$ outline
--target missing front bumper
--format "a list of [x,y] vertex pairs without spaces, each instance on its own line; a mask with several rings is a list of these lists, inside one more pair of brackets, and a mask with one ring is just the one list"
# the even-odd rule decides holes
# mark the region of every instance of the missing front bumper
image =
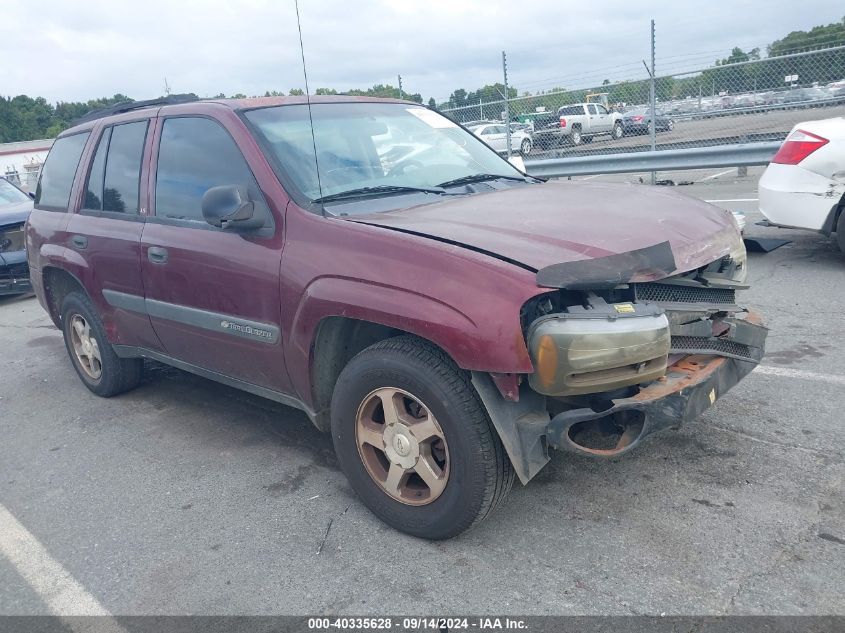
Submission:
[[[591,408],[572,409],[558,414],[549,423],[546,434],[548,444],[556,449],[599,456],[615,456],[633,449],[649,434],[669,428],[677,428],[694,419],[710,407],[725,393],[755,368],[756,363],[737,359],[704,355],[693,355],[684,358],[669,368],[666,377],[642,389],[635,396],[608,401],[608,408],[598,411]],[[619,436],[613,445],[603,446],[581,436],[595,429],[595,435],[608,437]]]

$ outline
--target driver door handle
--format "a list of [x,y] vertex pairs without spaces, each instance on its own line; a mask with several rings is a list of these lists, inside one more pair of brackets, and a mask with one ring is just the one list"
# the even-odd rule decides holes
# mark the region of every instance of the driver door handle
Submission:
[[147,255],[150,262],[158,264],[162,264],[167,262],[168,258],[168,253],[166,249],[162,247],[152,246],[147,249]]

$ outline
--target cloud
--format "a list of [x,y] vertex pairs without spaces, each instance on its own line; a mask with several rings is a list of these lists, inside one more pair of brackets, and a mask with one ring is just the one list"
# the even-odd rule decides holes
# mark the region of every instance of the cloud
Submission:
[[[443,100],[458,86],[471,90],[501,80],[501,50],[507,50],[511,83],[521,91],[599,80],[643,77],[642,59],[649,57],[649,19],[657,20],[658,72],[706,65],[735,46],[763,46],[791,31],[842,19],[841,3],[827,0],[799,3],[785,0],[717,1],[707,3],[623,2],[619,0],[585,3],[442,0],[301,0],[302,27],[311,88],[328,87],[340,90],[395,82],[400,73],[406,90]],[[121,92],[140,99],[162,94],[165,77],[174,92],[194,92],[205,97],[219,92],[255,94],[304,86],[293,0],[145,0],[88,0],[83,3],[43,0],[37,3],[6,2],[0,27],[0,95],[41,95],[51,101],[82,100]]]

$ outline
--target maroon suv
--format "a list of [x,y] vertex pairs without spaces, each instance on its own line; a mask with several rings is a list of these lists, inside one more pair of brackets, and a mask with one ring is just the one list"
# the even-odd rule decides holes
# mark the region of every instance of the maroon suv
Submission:
[[385,522],[407,533],[445,539],[472,527],[502,501],[516,475],[525,484],[548,462],[550,449],[613,456],[631,449],[646,435],[693,419],[755,367],[762,357],[766,330],[735,296],[747,273],[744,245],[730,213],[664,189],[594,183],[548,183],[523,174],[462,127],[433,111],[410,102],[344,97],[314,97],[309,108],[304,97],[122,105],[73,127],[57,139],[44,166],[26,235],[33,287],[64,338],[71,362],[85,385],[99,396],[112,396],[137,386],[145,357],[305,410],[317,427],[332,433],[340,465],[365,504]]

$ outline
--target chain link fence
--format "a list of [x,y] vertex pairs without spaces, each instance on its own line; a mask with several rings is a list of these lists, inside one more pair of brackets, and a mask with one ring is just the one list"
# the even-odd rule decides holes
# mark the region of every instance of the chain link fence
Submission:
[[[550,86],[517,96],[512,89],[506,102],[501,90],[495,98],[439,108],[447,116],[476,130],[482,138],[502,131],[505,112],[509,110],[513,152],[527,149],[532,159],[642,151],[675,149],[753,142],[781,141],[798,121],[845,116],[845,46],[759,58],[758,49],[742,55],[748,59],[692,69],[683,69],[683,61],[658,60],[654,79],[644,61],[638,72],[633,64],[629,79],[613,81],[594,81],[595,77],[573,77],[560,86]],[[653,86],[655,97],[653,115],[649,96]],[[662,65],[669,72],[659,73]]]

